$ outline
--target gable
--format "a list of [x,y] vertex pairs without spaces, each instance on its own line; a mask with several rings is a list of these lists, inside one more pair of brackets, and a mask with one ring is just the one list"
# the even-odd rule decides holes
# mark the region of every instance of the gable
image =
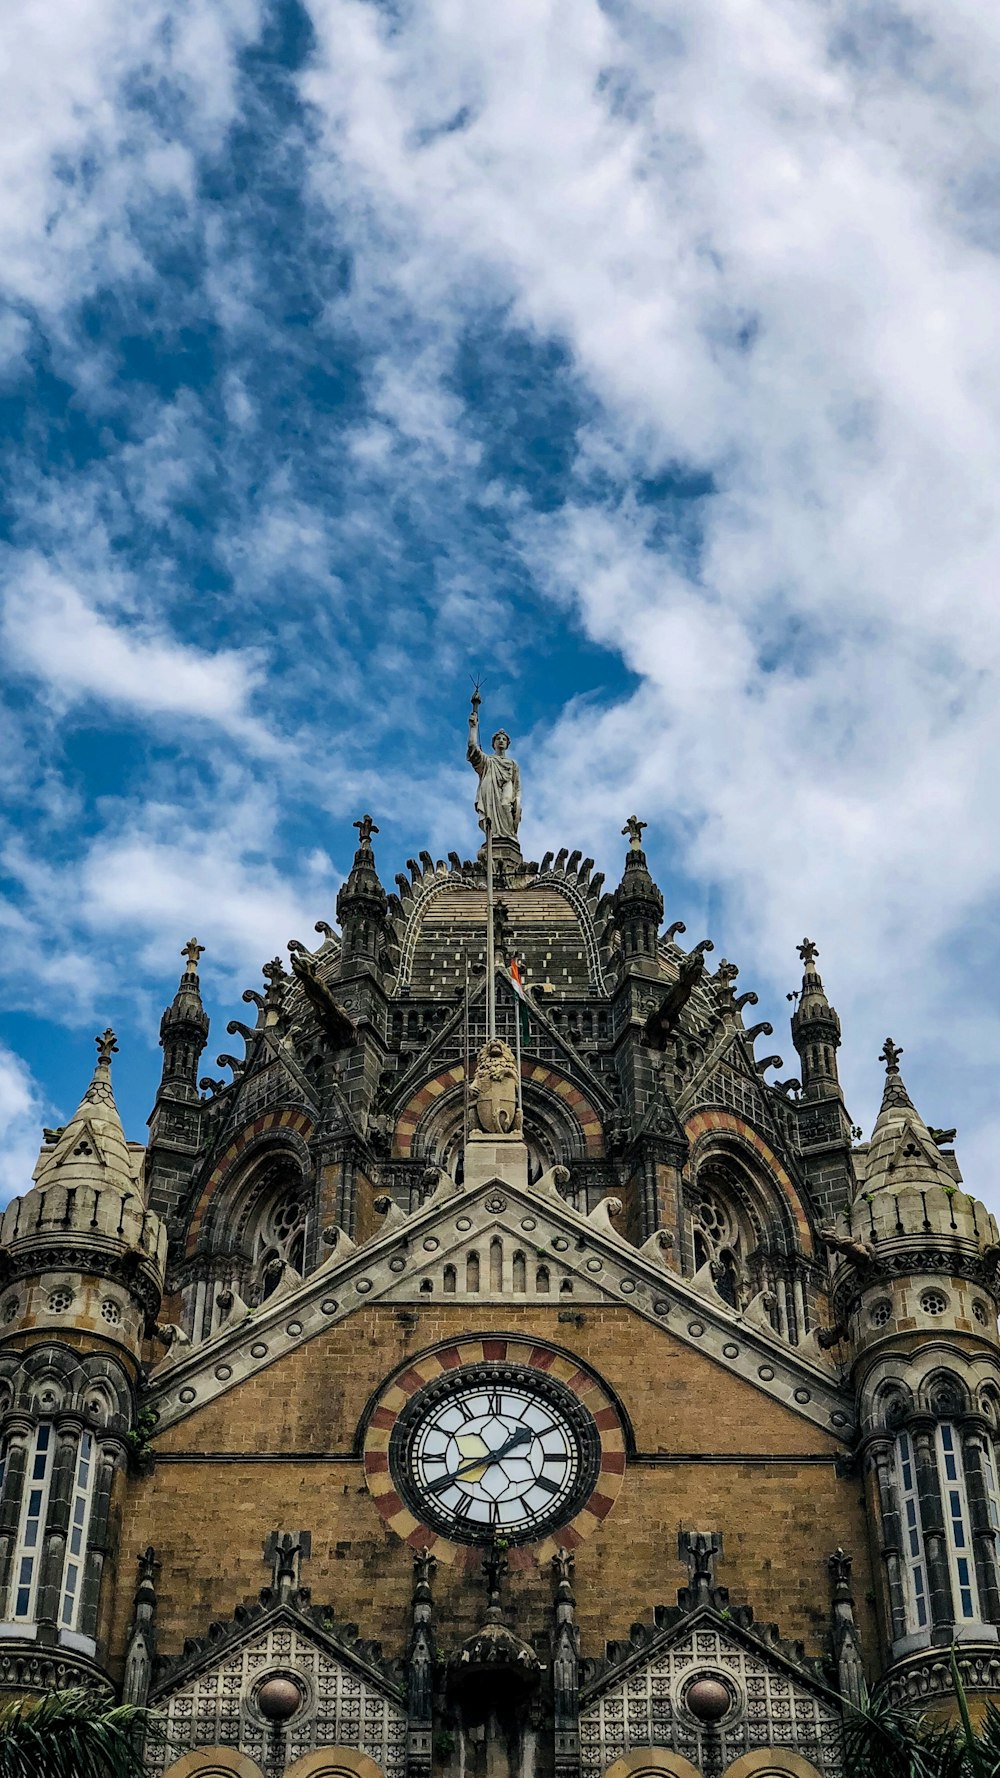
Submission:
[[705,1612],[672,1633],[652,1638],[647,1649],[626,1660],[620,1678],[613,1670],[582,1688],[580,1718],[581,1770],[584,1778],[594,1778],[633,1748],[669,1747],[701,1770],[699,1725],[685,1708],[684,1693],[691,1674],[718,1676],[731,1694],[732,1707],[717,1729],[718,1770],[750,1751],[767,1746],[793,1750],[811,1762],[825,1778],[841,1778],[843,1767],[842,1721],[838,1709],[819,1686],[798,1675],[790,1662],[768,1647],[765,1637],[738,1633],[713,1612]]
[[147,1767],[153,1778],[185,1751],[205,1744],[235,1748],[265,1768],[272,1734],[254,1702],[256,1685],[271,1672],[295,1675],[302,1687],[305,1701],[286,1729],[286,1757],[289,1762],[318,1748],[339,1745],[357,1747],[375,1761],[386,1778],[404,1778],[407,1717],[402,1703],[372,1670],[339,1654],[297,1613],[281,1612],[270,1623],[221,1646],[217,1654],[154,1686],[149,1701],[164,1721],[167,1743],[147,1750]]
[[[613,1232],[605,1199],[588,1218],[577,1213],[554,1192],[493,1181],[471,1191],[450,1190],[446,1181],[418,1213],[390,1216],[391,1226],[361,1247],[340,1251],[291,1294],[266,1303],[239,1326],[222,1330],[174,1364],[151,1393],[151,1404],[165,1429],[369,1305],[429,1306],[438,1313],[460,1297],[488,1309],[494,1322],[530,1305],[577,1313],[576,1304],[614,1306],[642,1326],[653,1325],[839,1440],[848,1441],[852,1431],[851,1402],[835,1381],[774,1335],[706,1297],[662,1264],[659,1247],[637,1249]],[[459,1293],[457,1271],[471,1251],[479,1255],[479,1289]],[[524,1254],[525,1274],[536,1286],[531,1295],[515,1287],[515,1254]],[[537,1290],[537,1269],[543,1265],[549,1272],[549,1292]],[[445,1265],[456,1268],[455,1290],[446,1289]]]

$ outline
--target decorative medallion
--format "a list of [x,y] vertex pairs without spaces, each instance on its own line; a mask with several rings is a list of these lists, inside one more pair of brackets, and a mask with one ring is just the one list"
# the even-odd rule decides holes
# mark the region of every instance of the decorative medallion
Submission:
[[470,1566],[478,1560],[477,1548],[502,1538],[515,1558],[523,1545],[522,1563],[548,1559],[560,1544],[572,1550],[596,1529],[611,1510],[625,1475],[625,1436],[618,1410],[600,1382],[568,1355],[527,1341],[499,1337],[463,1340],[414,1360],[384,1391],[369,1419],[364,1450],[366,1481],[383,1519],[413,1547],[430,1547],[438,1559]]

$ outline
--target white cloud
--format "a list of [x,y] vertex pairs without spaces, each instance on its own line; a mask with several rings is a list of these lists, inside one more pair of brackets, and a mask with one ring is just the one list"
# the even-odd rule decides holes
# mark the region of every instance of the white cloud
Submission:
[[[946,1038],[937,1088],[962,1098],[963,997],[983,993],[955,940],[1000,893],[1000,599],[1000,368],[994,344],[1000,285],[995,198],[1000,21],[994,8],[916,0],[890,11],[812,0],[672,0],[620,9],[537,0],[485,8],[470,0],[441,0],[400,18],[351,0],[313,0],[324,55],[303,85],[326,129],[316,188],[354,219],[357,306],[389,288],[420,314],[429,337],[456,335],[485,290],[537,335],[560,339],[599,406],[580,444],[579,478],[598,465],[616,477],[612,493],[582,492],[566,511],[518,520],[524,556],[545,587],[641,678],[640,692],[604,716],[570,710],[544,751],[546,841],[571,805],[577,831],[631,802],[676,833],[686,871],[723,889],[727,925],[776,985],[793,975],[792,938],[815,928],[856,1060],[846,1070],[867,1112],[888,1008],[903,1030]],[[655,512],[621,489],[675,465],[712,472],[698,555],[654,529]]]
[[149,718],[193,719],[217,726],[261,752],[276,752],[279,744],[250,712],[251,699],[263,676],[262,657],[254,651],[221,650],[211,653],[177,640],[151,618],[108,615],[84,597],[80,590],[35,553],[8,555],[9,574],[0,625],[9,660],[23,672],[43,681],[51,705],[62,710],[88,698]]
[[41,1146],[43,1120],[51,1112],[42,1091],[24,1061],[5,1045],[0,1044],[0,1206],[30,1188],[32,1172]]
[[[0,124],[0,285],[13,302],[31,307],[58,333],[71,303],[111,277],[143,279],[151,272],[133,225],[145,202],[167,196],[186,206],[194,197],[192,149],[217,144],[235,111],[235,53],[256,35],[262,14],[258,0],[193,0],[179,8],[158,0],[67,0],[57,8],[40,7],[31,0],[7,0],[0,22],[5,91]],[[167,125],[157,121],[151,99],[162,101],[169,88],[184,121],[185,143],[170,138]],[[18,347],[17,335],[0,337],[0,346]]]

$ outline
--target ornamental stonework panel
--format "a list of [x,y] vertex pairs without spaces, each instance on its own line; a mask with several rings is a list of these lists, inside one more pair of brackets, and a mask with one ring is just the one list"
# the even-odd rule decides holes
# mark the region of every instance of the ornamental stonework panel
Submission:
[[581,1710],[580,1724],[582,1778],[597,1778],[615,1759],[642,1747],[670,1748],[700,1768],[705,1752],[704,1731],[685,1706],[685,1692],[695,1677],[709,1676],[722,1680],[731,1696],[731,1706],[715,1732],[715,1764],[718,1771],[746,1752],[765,1747],[792,1749],[814,1764],[824,1778],[843,1778],[842,1724],[838,1712],[781,1667],[708,1626],[687,1639],[652,1655],[648,1663],[635,1667]]
[[152,1778],[187,1750],[213,1745],[230,1746],[251,1757],[266,1771],[273,1748],[273,1732],[255,1704],[255,1692],[262,1678],[277,1673],[294,1675],[303,1687],[303,1702],[285,1728],[285,1757],[288,1764],[304,1754],[333,1745],[357,1748],[372,1758],[388,1778],[403,1778],[406,1748],[406,1716],[399,1705],[345,1662],[341,1662],[290,1626],[274,1626],[261,1637],[231,1651],[217,1666],[200,1672],[154,1705],[165,1720],[167,1744],[151,1752],[147,1761]]

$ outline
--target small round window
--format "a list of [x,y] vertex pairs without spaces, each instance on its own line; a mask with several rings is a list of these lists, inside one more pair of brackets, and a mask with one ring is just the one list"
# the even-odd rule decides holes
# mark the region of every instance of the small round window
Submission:
[[892,1318],[893,1312],[892,1303],[889,1298],[881,1298],[872,1304],[869,1317],[872,1325],[878,1329],[887,1325]]
[[119,1304],[111,1299],[106,1299],[102,1302],[100,1311],[102,1319],[111,1326],[116,1326],[120,1324],[122,1317]]
[[972,1313],[977,1322],[984,1326],[989,1325],[990,1317],[989,1311],[985,1302],[980,1299],[975,1299],[972,1305]]
[[73,1300],[73,1294],[69,1287],[65,1286],[56,1289],[51,1292],[48,1299],[48,1310],[52,1313],[62,1313],[69,1309]]
[[19,1302],[16,1296],[7,1299],[3,1306],[2,1313],[2,1319],[5,1324],[10,1324],[17,1318],[19,1311]]
[[947,1296],[941,1291],[932,1289],[924,1292],[920,1299],[920,1308],[926,1314],[933,1316],[939,1316],[947,1311],[948,1303]]

